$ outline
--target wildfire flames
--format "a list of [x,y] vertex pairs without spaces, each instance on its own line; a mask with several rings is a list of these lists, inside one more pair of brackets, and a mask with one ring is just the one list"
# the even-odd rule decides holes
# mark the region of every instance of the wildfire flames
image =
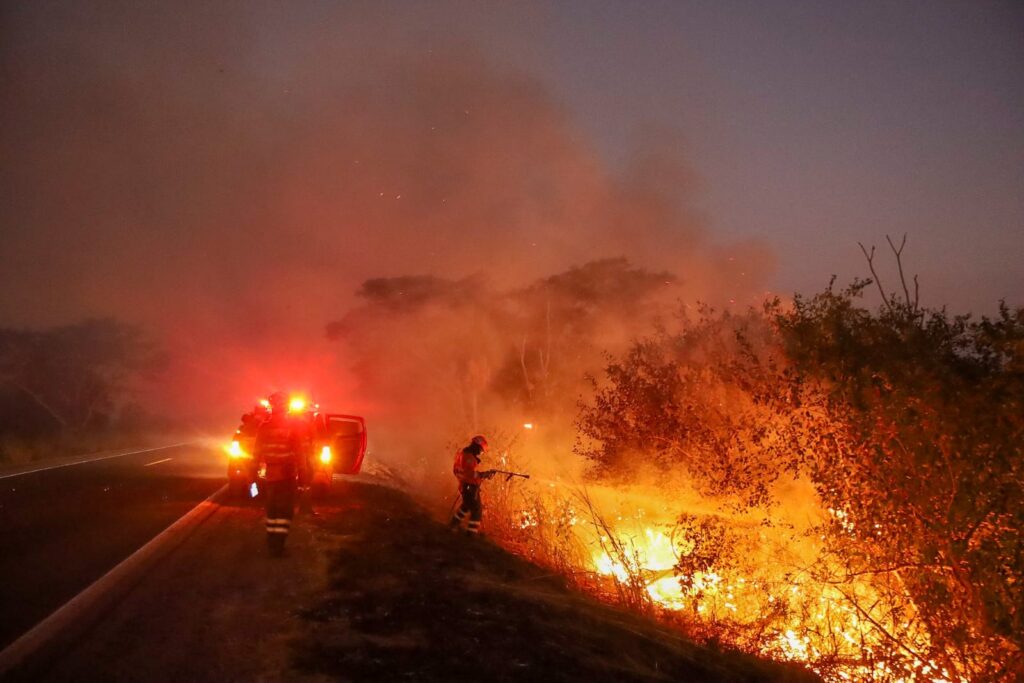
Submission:
[[[720,566],[707,560],[723,547],[708,549],[707,538],[689,537],[676,526],[658,520],[654,509],[666,515],[671,507],[667,501],[646,499],[642,505],[623,491],[606,492],[620,509],[633,509],[608,518],[593,499],[593,488],[580,500],[579,493],[565,493],[560,486],[550,483],[514,494],[508,487],[497,495],[499,507],[515,500],[528,503],[512,513],[511,546],[518,552],[543,561],[542,553],[524,539],[537,539],[548,533],[548,541],[582,548],[572,567],[565,567],[565,557],[558,563],[565,569],[593,577],[587,586],[609,600],[632,591],[633,607],[643,602],[662,619],[723,638],[736,647],[776,659],[802,662],[829,681],[863,681],[957,683],[967,680],[951,676],[939,665],[914,654],[927,649],[927,633],[915,623],[915,608],[907,596],[894,605],[892,592],[867,576],[832,582],[821,577],[812,568],[813,561],[825,562],[824,538],[809,535],[814,523],[799,527],[776,520],[775,525],[754,524],[747,520],[731,520],[731,553],[721,553]],[[820,515],[843,521],[843,511],[825,510]],[[702,556],[701,569],[693,569],[695,556]]]
[[[838,681],[887,680],[895,682],[928,681],[935,683],[952,683],[952,679],[942,673],[934,663],[911,661],[912,674],[899,676],[885,661],[869,666],[852,664],[879,647],[882,636],[868,615],[861,615],[841,589],[815,583],[811,579],[786,581],[750,580],[738,573],[721,574],[713,570],[678,576],[675,570],[679,563],[676,547],[665,533],[648,527],[638,534],[628,534],[627,543],[632,552],[631,560],[620,561],[601,549],[593,553],[593,568],[597,573],[624,584],[639,576],[652,603],[668,611],[688,610],[699,617],[716,622],[753,622],[773,613],[783,612],[793,615],[784,621],[786,628],[778,627],[768,633],[757,651],[776,658],[805,662],[829,679]],[[827,670],[814,666],[818,661],[845,659],[849,664]],[[869,597],[870,586],[852,586]]]

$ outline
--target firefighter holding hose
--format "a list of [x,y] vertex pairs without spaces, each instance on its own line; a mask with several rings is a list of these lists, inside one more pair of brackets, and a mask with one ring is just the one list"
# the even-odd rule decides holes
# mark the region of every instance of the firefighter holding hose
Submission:
[[266,525],[268,548],[271,555],[280,557],[284,552],[285,543],[294,516],[298,485],[300,481],[305,481],[306,455],[305,435],[301,424],[289,414],[288,398],[283,392],[276,392],[269,397],[271,416],[258,427],[254,450],[256,466],[265,470],[263,494],[266,502]]
[[448,527],[454,531],[459,528],[468,515],[469,520],[466,526],[466,533],[474,536],[479,534],[482,517],[482,506],[480,498],[480,486],[483,480],[492,478],[494,471],[478,471],[478,467],[481,462],[481,455],[489,449],[485,436],[478,435],[473,437],[469,445],[456,452],[454,461],[453,472],[458,480],[461,499],[460,506],[454,513]]

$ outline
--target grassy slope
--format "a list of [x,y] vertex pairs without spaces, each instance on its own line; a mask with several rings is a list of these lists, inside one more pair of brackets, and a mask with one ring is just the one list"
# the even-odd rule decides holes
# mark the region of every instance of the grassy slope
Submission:
[[567,589],[556,577],[488,543],[450,534],[404,495],[386,487],[347,483],[339,499],[349,501],[333,514],[324,514],[316,520],[329,551],[329,591],[302,615],[315,626],[297,645],[294,663],[304,672],[360,681],[432,680],[441,681],[718,681],[817,680],[801,670],[762,661],[738,653],[713,651],[690,643],[644,618],[618,610]]
[[689,643],[654,623],[569,590],[547,572],[487,543],[452,535],[401,492],[383,485],[341,481],[328,500],[316,504],[317,516],[299,512],[285,558],[267,557],[260,506],[247,501],[227,501],[173,553],[145,572],[126,597],[83,628],[85,636],[39,656],[33,666],[5,680],[53,683],[178,683],[182,681],[324,683],[331,681],[474,681],[814,681],[806,672],[730,652],[719,652]]

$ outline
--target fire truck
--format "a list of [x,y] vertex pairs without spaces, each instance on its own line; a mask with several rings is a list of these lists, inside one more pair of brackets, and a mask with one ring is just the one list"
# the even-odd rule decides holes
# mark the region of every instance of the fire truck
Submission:
[[[364,417],[354,415],[322,412],[317,404],[310,404],[298,397],[293,397],[288,407],[293,419],[303,422],[310,437],[309,443],[305,445],[308,475],[306,484],[310,486],[314,495],[323,496],[330,490],[334,474],[359,474],[367,446],[367,431]],[[251,413],[243,415],[241,425],[226,448],[228,456],[227,471],[230,495],[243,497],[259,491],[257,466],[253,456],[257,425],[252,422],[260,418]]]

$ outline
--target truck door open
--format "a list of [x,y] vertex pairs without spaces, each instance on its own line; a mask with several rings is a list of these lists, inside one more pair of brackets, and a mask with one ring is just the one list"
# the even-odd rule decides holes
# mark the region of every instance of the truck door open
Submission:
[[334,455],[334,472],[341,474],[357,474],[360,470],[367,446],[367,437],[365,419],[359,416],[336,414],[327,414],[325,418],[328,440]]

